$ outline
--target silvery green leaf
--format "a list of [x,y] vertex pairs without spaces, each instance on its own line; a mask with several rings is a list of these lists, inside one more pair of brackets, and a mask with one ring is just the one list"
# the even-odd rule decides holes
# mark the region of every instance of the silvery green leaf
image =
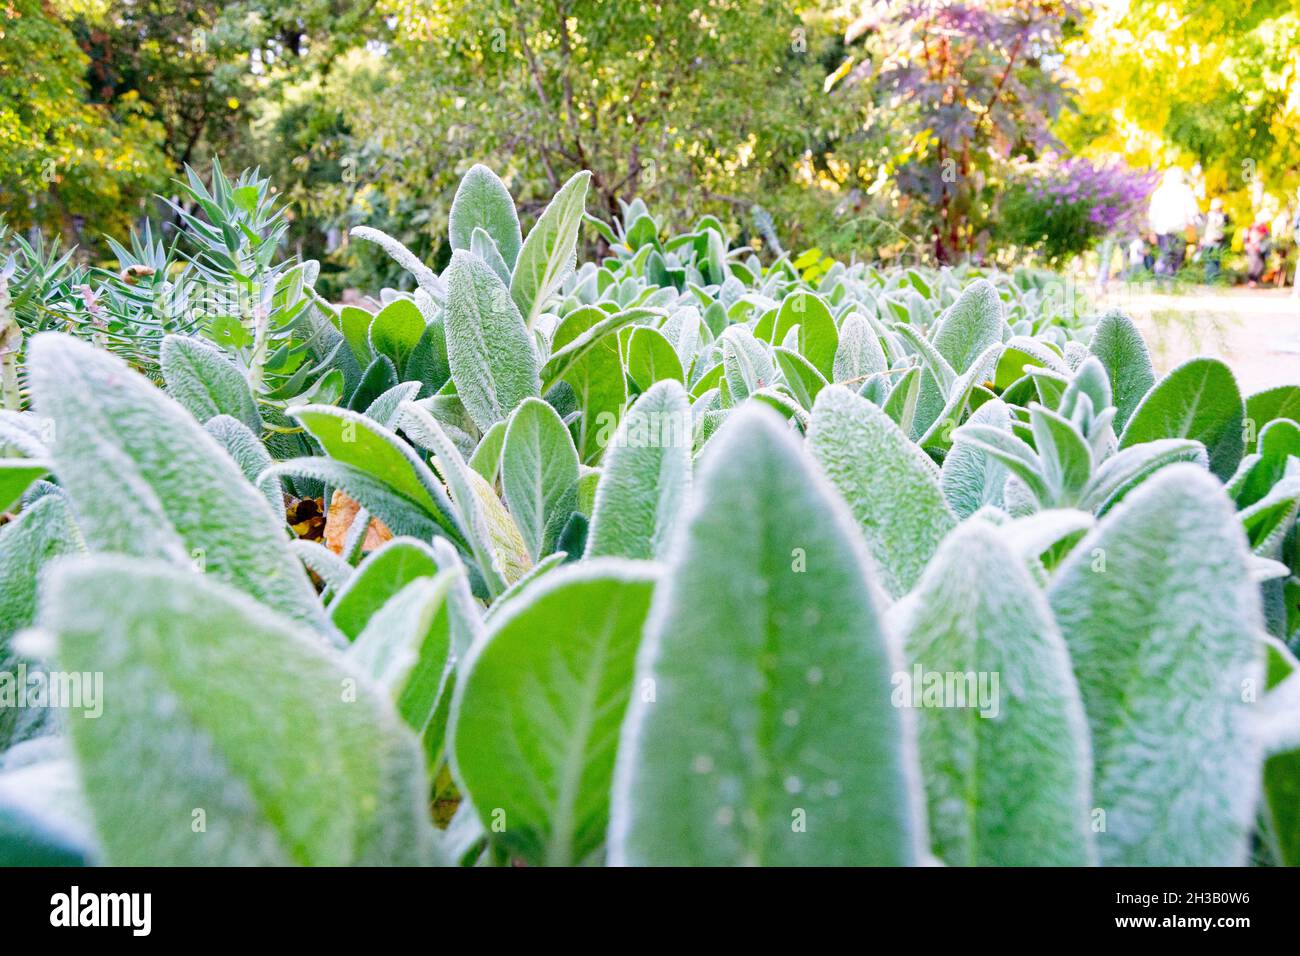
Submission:
[[955,373],[960,374],[970,369],[977,359],[991,347],[1002,342],[1005,322],[1002,316],[1002,303],[994,286],[987,279],[978,279],[965,287],[956,301],[941,317],[933,338],[933,345]]
[[240,420],[224,414],[219,414],[207,420],[204,429],[215,438],[237,464],[244,477],[261,491],[276,514],[284,513],[285,504],[281,480],[277,477],[266,473],[273,463],[263,444]]
[[1080,496],[1080,507],[1101,515],[1122,499],[1124,495],[1161,468],[1178,461],[1192,462],[1206,468],[1207,462],[1204,447],[1198,441],[1185,439],[1164,439],[1135,445],[1120,451],[1100,464]]
[[901,663],[897,645],[884,632],[879,594],[852,518],[779,417],[751,404],[737,410],[710,447],[686,521],[656,592],[620,744],[611,802],[609,857],[615,865],[786,865],[911,864],[920,861],[926,843],[913,738],[908,715],[889,703],[888,679]]
[[1101,861],[1111,865],[1239,865],[1245,861],[1262,756],[1245,695],[1263,680],[1262,652],[1255,636],[1263,627],[1258,587],[1251,578],[1246,540],[1231,503],[1217,481],[1196,465],[1181,463],[1163,468],[1124,498],[1073,550],[1054,577],[1048,596],[1070,649],[1092,733],[1094,765],[1094,806],[1105,814],[1105,830],[1097,835]]
[[773,354],[788,387],[804,409],[811,410],[817,395],[827,384],[826,378],[801,355],[783,347],[778,347],[773,350]]
[[521,403],[510,417],[501,455],[501,484],[506,503],[521,532],[530,556],[535,561],[551,553],[555,548],[560,532],[577,506],[578,455],[570,435],[556,411],[546,402],[530,398]]
[[894,679],[896,705],[916,708],[919,753],[928,801],[931,842],[937,856],[950,865],[1087,865],[1095,862],[1089,818],[1090,757],[1086,722],[1068,651],[1045,598],[1022,561],[995,527],[977,519],[959,525],[944,541],[906,602],[899,622],[908,669]]
[[[987,504],[1001,507],[1003,500],[1003,488],[1007,472],[1006,467],[996,458],[988,454],[977,444],[967,440],[959,432],[954,434],[953,446],[944,459],[941,469],[941,485],[946,501],[958,519],[965,519]],[[1010,412],[1007,405],[995,398],[981,406],[968,418],[968,424],[983,425],[1010,433]]]
[[739,403],[755,390],[774,384],[780,380],[770,352],[745,326],[731,325],[721,336],[725,382],[735,403]]
[[29,377],[36,409],[55,423],[54,470],[77,512],[78,522],[90,549],[155,558],[183,567],[201,565],[206,573],[234,585],[290,617],[316,627],[327,628],[327,621],[305,572],[288,547],[281,514],[273,512],[265,496],[243,477],[234,461],[186,410],[113,355],[66,335],[45,332],[29,343]]
[[462,177],[453,200],[449,215],[449,239],[453,249],[471,249],[475,229],[482,229],[491,240],[507,268],[513,269],[522,243],[522,234],[514,202],[503,182],[491,169],[477,163]]
[[413,276],[420,288],[425,290],[436,302],[445,302],[447,297],[447,290],[444,281],[398,240],[378,229],[366,226],[353,226],[349,233],[351,237],[376,243],[399,265]]
[[885,590],[895,598],[909,591],[943,538],[956,523],[940,488],[938,470],[921,450],[881,410],[843,386],[835,385],[823,389],[813,410],[807,446],[833,485],[840,492],[862,531]]
[[[45,567],[56,558],[84,550],[84,544],[70,506],[61,494],[46,494],[24,508],[17,518],[0,527],[0,625],[0,673],[12,675],[20,658],[11,645],[13,636],[33,623],[36,611],[38,579]],[[51,711],[0,705],[0,754],[11,744],[45,730]]]
[[[309,405],[294,410],[293,415],[317,441],[332,460],[363,472],[404,500],[408,501],[435,522],[454,541],[463,545],[466,541],[464,527],[458,518],[441,484],[410,446],[391,430],[359,413],[328,406]],[[348,493],[377,514],[381,514],[379,503],[372,505],[366,498]],[[408,402],[398,406],[402,410],[413,404]]]
[[1143,338],[1130,318],[1118,311],[1111,311],[1102,316],[1096,326],[1089,350],[1101,360],[1109,376],[1117,412],[1115,420],[1115,429],[1122,432],[1139,404],[1155,382],[1150,356]]
[[[114,696],[96,717],[89,708],[69,712],[69,727],[81,779],[107,863],[115,865],[418,864],[430,862],[435,851],[424,805],[424,767],[414,738],[376,687],[347,669],[309,632],[208,576],[119,555],[98,555],[62,562],[45,580],[38,623],[57,635],[57,659],[65,671],[102,673]],[[201,812],[204,829],[193,825]]]
[[1210,358],[1194,358],[1176,367],[1144,396],[1125,426],[1120,441],[1120,448],[1127,448],[1143,442],[1172,438],[1188,438],[1200,441],[1205,446],[1211,471],[1225,481],[1231,477],[1244,452],[1244,406],[1234,375],[1223,362]]
[[434,577],[423,577],[409,582],[392,596],[374,613],[345,653],[349,661],[388,691],[403,721],[418,734],[424,734],[448,685],[448,663],[451,631],[450,616],[446,601],[454,578],[460,570],[447,570]]
[[510,292],[527,327],[531,327],[549,299],[573,270],[575,262],[575,250],[585,206],[585,199],[591,176],[590,172],[582,171],[570,178],[550,202],[524,240],[514,264]]
[[507,420],[494,423],[483,435],[470,458],[468,464],[491,484],[495,484],[500,471],[502,450],[506,438]]
[[468,250],[483,260],[501,280],[507,287],[511,278],[511,272],[509,268],[491,237],[483,228],[476,227],[473,232]]
[[306,567],[324,582],[327,588],[336,592],[346,584],[354,570],[351,565],[341,557],[319,542],[300,538],[290,540],[290,547]]
[[484,431],[497,421],[505,419],[524,398],[540,395],[539,361],[531,337],[505,286],[481,259],[464,250],[457,250],[447,271],[449,290],[445,329],[449,364],[457,393],[479,429]]
[[412,300],[400,297],[385,305],[372,319],[368,332],[370,346],[373,354],[387,356],[400,378],[404,375],[410,358],[415,351],[425,333],[426,321],[422,313]]
[[624,417],[607,448],[603,469],[596,490],[586,556],[615,555],[634,558],[661,558],[689,494],[691,478],[692,419],[685,392],[677,381],[660,381],[641,396]]
[[436,575],[440,569],[433,550],[430,546],[416,539],[395,537],[365,557],[336,595],[329,608],[332,621],[349,640],[356,640],[372,617],[391,598],[411,581]]
[[1247,433],[1247,452],[1252,453],[1257,450],[1256,445],[1265,428],[1269,423],[1279,419],[1288,419],[1300,423],[1300,385],[1283,385],[1256,393],[1247,397],[1245,402],[1246,420],[1250,427]]
[[839,329],[839,340],[833,366],[833,379],[838,382],[865,380],[867,376],[886,370],[888,363],[872,325],[863,317],[855,313],[845,318]]
[[1091,450],[1084,438],[1070,421],[1050,409],[1036,403],[1029,406],[1030,424],[1038,457],[1043,466],[1043,477],[1050,490],[1050,503],[1072,505],[1076,503],[1092,472]]
[[648,327],[640,326],[632,329],[627,346],[627,374],[641,391],[645,391],[658,381],[669,379],[685,384],[685,375],[678,355],[666,338],[658,330]]
[[261,435],[262,420],[247,381],[242,373],[217,347],[192,337],[169,335],[164,337],[160,350],[160,364],[168,393],[185,407],[201,424],[218,415],[224,414],[240,420],[254,435]]
[[463,664],[453,704],[450,730],[456,779],[479,813],[485,827],[506,849],[530,862],[561,866],[580,862],[597,850],[604,840],[619,726],[631,695],[635,657],[656,577],[654,565],[605,559],[555,570],[528,587],[490,624],[488,632]]

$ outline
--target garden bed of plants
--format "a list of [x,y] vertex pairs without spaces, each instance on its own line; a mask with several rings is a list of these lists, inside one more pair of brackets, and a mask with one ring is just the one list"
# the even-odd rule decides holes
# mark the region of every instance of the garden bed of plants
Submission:
[[[1195,358],[1157,380],[1141,336],[1124,314],[1076,315],[1050,274],[890,268],[784,255],[769,227],[766,249],[733,244],[717,219],[668,236],[640,201],[611,223],[586,215],[587,173],[569,180],[525,235],[503,182],[479,165],[462,179],[450,216],[450,262],[437,271],[376,229],[355,228],[351,241],[377,242],[411,275],[407,289],[377,289],[365,304],[336,304],[317,291],[317,266],[282,255],[283,217],[263,179],[192,176],[175,246],[150,231],[116,247],[117,267],[92,270],[26,245],[8,262],[0,305],[5,407],[0,417],[0,862],[146,864],[1238,865],[1300,862],[1300,552],[1300,386],[1244,396],[1221,361]],[[600,258],[576,262],[584,243],[600,243]]]

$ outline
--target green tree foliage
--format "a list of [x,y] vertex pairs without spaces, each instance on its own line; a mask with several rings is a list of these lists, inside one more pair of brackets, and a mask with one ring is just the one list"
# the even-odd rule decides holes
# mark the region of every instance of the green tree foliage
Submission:
[[1119,153],[1134,165],[1201,164],[1208,194],[1228,194],[1231,207],[1248,216],[1251,205],[1263,205],[1261,191],[1288,197],[1300,181],[1300,36],[1300,13],[1292,0],[1133,0],[1128,4],[1095,6],[1081,36],[1070,47],[1069,65],[1077,92],[1076,109],[1061,123],[1061,135],[1070,147],[1092,154]]
[[81,50],[61,4],[43,0],[13,0],[0,9],[0,213],[12,227],[25,228],[34,225],[73,233],[111,227],[121,232],[138,201],[165,175],[166,168],[161,146],[166,132],[133,89],[104,99],[88,85],[89,57]]

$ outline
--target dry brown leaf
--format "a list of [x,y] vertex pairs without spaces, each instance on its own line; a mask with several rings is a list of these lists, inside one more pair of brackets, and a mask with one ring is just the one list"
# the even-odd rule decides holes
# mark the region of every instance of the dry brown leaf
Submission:
[[[336,554],[342,555],[348,533],[360,508],[359,502],[339,490],[334,490],[329,506],[324,534],[325,545]],[[393,537],[391,532],[378,518],[371,518],[362,546],[363,553],[374,550]]]

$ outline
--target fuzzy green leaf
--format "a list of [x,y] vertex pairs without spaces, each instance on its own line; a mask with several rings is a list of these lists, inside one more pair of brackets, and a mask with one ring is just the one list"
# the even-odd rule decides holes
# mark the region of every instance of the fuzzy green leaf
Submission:
[[808,440],[810,451],[841,495],[861,528],[885,590],[896,597],[908,592],[943,538],[956,523],[940,488],[938,470],[924,453],[899,430],[883,411],[842,386],[828,386],[819,396],[813,411]]
[[609,793],[620,724],[631,695],[635,658],[655,582],[654,565],[604,559],[553,571],[528,587],[490,625],[488,633],[465,662],[452,708],[451,738],[456,776],[487,827],[502,818],[501,844],[529,862],[563,866],[584,860],[603,843],[609,811]]
[[1105,812],[1106,831],[1097,834],[1101,861],[1109,865],[1224,866],[1244,864],[1258,793],[1261,753],[1243,697],[1249,687],[1262,687],[1262,654],[1256,636],[1263,628],[1258,587],[1251,578],[1246,540],[1229,500],[1218,482],[1194,464],[1166,466],[1125,497],[1074,549],[1059,569],[1048,594],[1072,656],[1092,734],[1094,767],[1094,805]]
[[914,746],[908,715],[889,702],[889,680],[902,661],[880,622],[880,598],[852,518],[776,414],[754,405],[739,408],[711,444],[685,527],[658,587],[638,662],[636,687],[622,733],[612,799],[609,850],[613,864],[718,865],[750,864],[791,865],[911,864],[920,861],[925,839]]
[[519,528],[531,558],[535,561],[551,553],[555,548],[560,532],[577,506],[578,455],[568,431],[554,408],[539,399],[526,399],[510,417],[501,457],[501,484],[506,503]]
[[550,202],[524,241],[514,264],[510,292],[527,327],[531,328],[547,301],[573,269],[577,241],[585,207],[585,199],[592,173],[583,170],[570,178]]
[[490,236],[506,266],[513,269],[522,243],[522,233],[514,203],[509,191],[499,177],[485,166],[476,164],[462,177],[453,200],[449,215],[449,239],[453,249],[471,249],[473,231],[479,227]]
[[[423,764],[415,740],[376,687],[346,669],[308,633],[231,588],[183,570],[115,555],[76,559],[53,570],[42,593],[40,625],[56,634],[59,666],[73,672],[101,672],[113,696],[96,719],[85,711],[72,711],[69,723],[81,777],[108,863],[113,865],[418,864],[432,860],[432,836],[425,809]],[[201,809],[206,830],[192,826]]]
[[29,372],[36,409],[55,422],[54,470],[70,497],[89,548],[164,560],[183,567],[200,561],[206,573],[231,584],[290,617],[319,628],[328,624],[306,573],[287,545],[282,515],[273,513],[265,496],[243,477],[236,464],[186,410],[114,356],[70,337],[50,332],[31,339]]
[[604,467],[597,488],[586,552],[588,557],[607,555],[649,559],[663,556],[673,529],[689,494],[691,475],[692,424],[690,408],[683,388],[675,381],[663,381],[644,393],[627,413],[607,448]]
[[[1090,830],[1090,758],[1086,722],[1068,652],[1046,600],[1023,563],[994,526],[977,519],[963,524],[947,537],[903,607],[899,622],[908,669],[895,684],[896,704],[917,709],[919,751],[929,808],[930,835],[936,855],[950,865],[1086,865],[1096,861]],[[934,692],[950,687],[959,697]]]

